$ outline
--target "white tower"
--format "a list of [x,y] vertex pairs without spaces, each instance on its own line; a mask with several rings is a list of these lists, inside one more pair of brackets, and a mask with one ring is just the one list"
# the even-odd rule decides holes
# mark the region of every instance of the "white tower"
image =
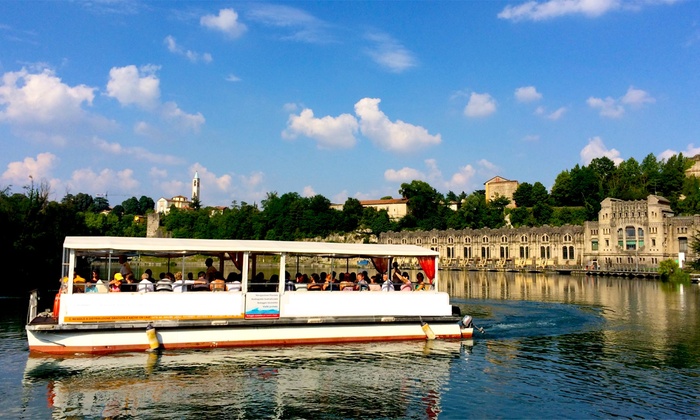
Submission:
[[194,198],[199,199],[200,195],[200,179],[198,173],[196,171],[193,179],[192,182],[192,201],[196,200]]

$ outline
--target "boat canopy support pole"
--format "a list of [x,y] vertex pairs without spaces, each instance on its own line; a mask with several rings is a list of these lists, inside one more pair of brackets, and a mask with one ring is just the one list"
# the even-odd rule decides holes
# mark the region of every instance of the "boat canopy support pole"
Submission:
[[243,252],[243,260],[241,270],[241,282],[242,292],[248,292],[249,272],[249,258],[250,252]]
[[286,253],[281,253],[280,255],[279,270],[278,291],[281,295],[284,292],[285,288],[286,278],[285,271],[286,265]]

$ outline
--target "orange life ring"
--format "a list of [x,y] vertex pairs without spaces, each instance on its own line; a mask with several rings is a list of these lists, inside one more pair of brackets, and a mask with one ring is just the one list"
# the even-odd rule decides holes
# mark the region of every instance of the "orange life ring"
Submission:
[[56,295],[54,300],[53,311],[53,317],[56,321],[57,320],[59,316],[60,305],[60,301],[61,291],[59,291]]

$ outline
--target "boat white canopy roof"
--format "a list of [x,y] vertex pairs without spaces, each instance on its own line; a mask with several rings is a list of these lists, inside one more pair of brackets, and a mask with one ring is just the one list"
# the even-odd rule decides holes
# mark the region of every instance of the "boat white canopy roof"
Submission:
[[207,254],[218,255],[223,253],[250,252],[258,254],[286,254],[316,256],[324,256],[340,258],[347,257],[382,257],[386,258],[405,257],[439,257],[439,252],[415,245],[368,244],[318,242],[245,240],[193,239],[126,237],[107,237],[101,236],[79,237],[67,236],[64,242],[64,249],[73,249],[82,254],[98,254],[102,255],[124,253],[134,253],[150,255],[178,255]]

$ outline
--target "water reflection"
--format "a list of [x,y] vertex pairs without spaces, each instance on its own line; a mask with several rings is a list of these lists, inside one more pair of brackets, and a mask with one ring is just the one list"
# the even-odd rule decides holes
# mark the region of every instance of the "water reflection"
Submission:
[[171,352],[161,354],[131,353],[121,355],[56,358],[29,357],[23,381],[25,387],[46,385],[48,405],[55,417],[105,417],[128,416],[159,417],[164,415],[175,418],[213,416],[252,418],[257,417],[342,417],[346,418],[407,417],[431,418],[441,411],[440,396],[449,380],[449,363],[469,351],[474,342],[444,341],[394,343],[235,349]]
[[[567,334],[562,326],[576,326],[583,331],[594,328],[602,331],[602,347],[627,364],[650,367],[667,365],[679,368],[700,367],[700,287],[696,285],[674,285],[653,280],[612,277],[579,276],[533,273],[519,273],[448,271],[442,273],[441,282],[464,312],[469,311],[488,328],[491,337],[539,336]],[[596,315],[588,319],[576,314],[578,310]],[[567,305],[541,306],[543,302],[559,302]],[[596,325],[595,319],[599,314],[605,326]],[[522,305],[514,306],[505,302],[524,301]]]

